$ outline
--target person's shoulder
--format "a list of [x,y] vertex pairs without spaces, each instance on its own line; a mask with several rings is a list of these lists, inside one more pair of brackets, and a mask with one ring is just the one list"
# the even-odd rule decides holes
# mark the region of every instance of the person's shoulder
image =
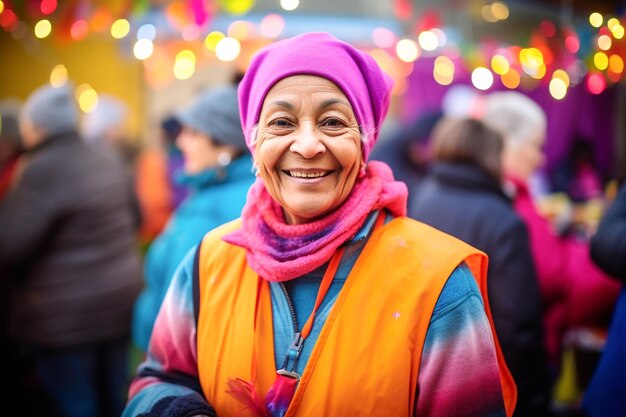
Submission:
[[476,281],[467,265],[463,262],[452,272],[441,292],[433,313],[433,318],[436,318],[454,308],[467,299],[474,296],[482,300]]
[[228,234],[237,230],[241,227],[241,217],[236,219],[232,220],[221,225],[209,231],[204,237],[203,241],[221,241],[222,237]]

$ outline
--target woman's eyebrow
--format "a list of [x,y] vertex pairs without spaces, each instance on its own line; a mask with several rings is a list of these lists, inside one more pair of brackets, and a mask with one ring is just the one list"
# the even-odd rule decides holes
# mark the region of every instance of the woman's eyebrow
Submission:
[[335,104],[341,104],[346,106],[351,109],[351,107],[350,103],[345,100],[336,98],[331,98],[333,99],[328,99],[321,102],[318,107],[317,110],[319,111],[324,109]]
[[268,108],[270,106],[277,106],[286,108],[290,110],[292,110],[295,108],[294,105],[286,101],[282,100],[278,100],[268,104]]

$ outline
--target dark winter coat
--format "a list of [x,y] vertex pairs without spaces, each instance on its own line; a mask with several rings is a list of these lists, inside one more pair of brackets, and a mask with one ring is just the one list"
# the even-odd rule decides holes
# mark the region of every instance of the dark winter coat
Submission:
[[541,310],[541,298],[525,225],[515,212],[511,201],[503,192],[498,182],[479,168],[468,165],[438,162],[433,165],[430,173],[417,188],[409,212],[410,216],[459,238],[489,255],[488,278],[488,294],[497,333],[504,355],[518,388],[518,403],[515,416],[542,416],[546,414],[550,396],[549,385],[550,378],[543,342]]
[[53,136],[28,153],[25,167],[17,184],[0,206],[0,271],[17,268],[21,273],[11,297],[11,321],[13,334],[23,342],[46,347],[67,347],[129,335],[133,303],[142,285],[139,255],[134,236],[131,203],[132,195],[121,168],[113,157],[84,143],[76,133]]

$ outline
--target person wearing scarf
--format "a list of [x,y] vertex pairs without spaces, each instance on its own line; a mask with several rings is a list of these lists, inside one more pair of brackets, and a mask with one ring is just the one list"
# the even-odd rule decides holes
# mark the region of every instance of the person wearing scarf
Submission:
[[189,253],[178,268],[156,320],[146,359],[131,384],[124,416],[311,416],[318,415],[383,416],[512,416],[517,391],[501,353],[486,299],[486,255],[461,241],[406,217],[406,184],[394,180],[390,167],[381,162],[367,160],[388,111],[392,82],[370,56],[328,34],[314,32],[273,43],[257,53],[239,86],[239,105],[244,134],[255,161],[258,178],[250,189],[241,218],[213,230]]

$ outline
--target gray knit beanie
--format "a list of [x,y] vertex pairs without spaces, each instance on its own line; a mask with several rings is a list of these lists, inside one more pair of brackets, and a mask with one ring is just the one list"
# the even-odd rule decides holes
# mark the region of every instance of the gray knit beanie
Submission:
[[49,85],[44,85],[33,92],[26,101],[22,109],[22,114],[26,115],[32,122],[33,126],[44,131],[48,135],[71,132],[77,129],[79,120],[79,114],[72,90],[68,85],[58,88],[53,87]]
[[176,114],[176,117],[183,126],[187,126],[210,136],[212,140],[219,144],[232,146],[243,152],[248,152],[240,121],[237,93],[237,88],[233,86],[213,88],[204,92],[189,106]]

